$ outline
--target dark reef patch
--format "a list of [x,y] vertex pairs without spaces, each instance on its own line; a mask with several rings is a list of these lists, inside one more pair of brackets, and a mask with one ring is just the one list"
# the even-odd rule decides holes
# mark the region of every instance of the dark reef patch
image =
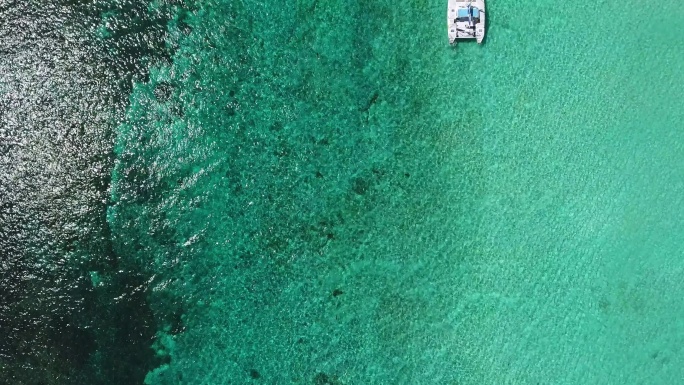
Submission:
[[325,373],[321,372],[319,372],[314,376],[313,383],[315,385],[344,385],[338,380],[337,376],[331,376]]
[[259,379],[261,378],[261,374],[255,369],[251,369],[250,368],[249,373],[250,378],[255,379]]

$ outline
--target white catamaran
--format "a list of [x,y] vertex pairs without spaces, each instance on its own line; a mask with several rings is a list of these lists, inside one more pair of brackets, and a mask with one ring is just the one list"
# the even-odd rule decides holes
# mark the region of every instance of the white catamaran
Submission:
[[455,45],[458,39],[476,39],[478,43],[482,43],[485,33],[485,0],[448,0],[447,18],[448,34],[450,44]]

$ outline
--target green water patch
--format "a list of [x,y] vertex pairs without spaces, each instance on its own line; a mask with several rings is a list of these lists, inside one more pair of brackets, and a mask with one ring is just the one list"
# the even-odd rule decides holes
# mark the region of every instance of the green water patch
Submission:
[[[172,28],[169,33],[178,46],[172,65],[152,70],[149,82],[136,85],[126,123],[119,128],[112,208],[109,213],[117,252],[150,269],[152,300],[163,324],[154,347],[171,361],[148,375],[147,383],[223,383],[226,378],[311,383],[351,383],[437,379],[456,381],[461,365],[459,357],[435,348],[449,311],[460,291],[454,270],[466,240],[461,234],[469,224],[459,220],[477,198],[482,112],[469,97],[452,92],[457,83],[472,88],[474,80],[453,78],[447,65],[470,65],[442,44],[442,29],[436,24],[421,24],[442,15],[441,9],[417,1],[398,8],[389,3],[287,2],[280,4],[206,1],[184,17],[191,33]],[[397,356],[411,359],[401,371],[391,371]],[[477,46],[463,48],[477,55]]]
[[[672,271],[679,271],[677,233],[680,227],[678,175],[680,105],[663,97],[680,91],[680,75],[673,69],[682,59],[682,46],[665,39],[667,27],[629,34],[631,2],[604,6],[614,20],[596,26],[594,18],[577,18],[577,9],[592,5],[544,1],[525,4],[543,15],[533,27],[519,14],[524,4],[511,1],[489,2],[490,22],[486,45],[446,46],[443,4],[289,1],[279,3],[204,1],[175,18],[168,31],[169,45],[177,48],[170,64],[156,67],[134,90],[125,123],[119,126],[109,221],[115,253],[144,272],[146,293],[159,327],[153,347],[165,363],[146,375],[147,384],[195,384],[267,382],[290,384],[442,383],[446,384],[573,383],[671,383],[681,376],[678,312],[680,285]],[[682,9],[669,3],[670,16]],[[577,39],[577,30],[591,32]]]

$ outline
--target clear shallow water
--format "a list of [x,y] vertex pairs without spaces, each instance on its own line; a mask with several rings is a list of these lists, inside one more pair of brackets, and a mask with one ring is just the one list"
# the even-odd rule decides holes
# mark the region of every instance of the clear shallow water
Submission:
[[[662,27],[632,30],[634,3],[603,5],[606,21],[575,18],[577,9],[589,9],[593,4],[533,3],[543,17],[533,26],[517,16],[522,4],[504,1],[488,3],[490,25],[486,45],[464,44],[449,50],[443,30],[443,4],[415,1],[395,10],[390,3],[281,2],[277,3],[209,1],[183,5],[188,12],[151,5],[147,11],[171,19],[165,41],[171,56],[166,63],[139,66],[152,69],[132,89],[118,88],[119,95],[131,94],[124,118],[116,119],[124,108],[105,102],[115,112],[100,125],[111,142],[91,140],[98,152],[115,154],[102,170],[113,170],[107,206],[74,218],[95,218],[106,231],[107,254],[89,253],[87,268],[71,267],[72,280],[82,280],[101,309],[115,309],[122,300],[131,299],[125,319],[151,335],[121,343],[123,353],[99,354],[96,347],[82,360],[92,367],[147,372],[147,384],[279,383],[328,384],[440,383],[479,384],[675,383],[682,377],[681,270],[681,104],[683,47],[676,34],[684,13],[680,4],[662,4]],[[100,318],[88,339],[104,353],[121,341],[110,337],[122,325]],[[34,260],[46,255],[75,264],[73,254],[30,252],[28,240],[15,246]],[[113,38],[99,20],[92,29],[99,42]],[[152,345],[155,351],[142,349],[138,360],[124,354],[129,347]],[[102,264],[103,254],[118,261],[115,267]],[[43,206],[23,209],[19,213],[44,213]],[[68,342],[48,340],[47,346],[64,346]],[[47,270],[27,263],[25,271]],[[592,31],[576,40],[578,30]],[[139,56],[154,57],[156,48]],[[128,55],[114,50],[115,59]]]

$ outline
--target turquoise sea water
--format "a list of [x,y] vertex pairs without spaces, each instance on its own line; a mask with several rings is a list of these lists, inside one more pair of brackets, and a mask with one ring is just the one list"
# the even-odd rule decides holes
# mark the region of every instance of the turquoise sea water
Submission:
[[[152,384],[675,384],[684,380],[684,303],[683,256],[684,200],[684,71],[684,3],[666,1],[653,8],[632,0],[619,3],[489,0],[487,41],[447,46],[443,1],[259,1],[199,0],[186,3],[154,1],[130,15],[161,15],[164,46],[135,50],[142,75],[120,90],[129,103],[109,103],[107,141],[89,141],[111,158],[102,167],[111,174],[104,204],[80,216],[100,218],[106,250],[77,254],[88,242],[77,244],[71,255],[90,261],[68,271],[86,284],[96,309],[79,313],[78,320],[100,314],[86,329],[93,347],[77,370],[139,373],[116,381]],[[117,44],[121,10],[100,11],[89,35],[115,57],[135,55]],[[118,324],[101,315],[101,308],[115,314],[127,302]],[[137,358],[126,358],[133,341]],[[138,325],[118,334],[122,324]],[[65,373],[55,384],[75,377]],[[46,344],[66,344],[48,337]]]

